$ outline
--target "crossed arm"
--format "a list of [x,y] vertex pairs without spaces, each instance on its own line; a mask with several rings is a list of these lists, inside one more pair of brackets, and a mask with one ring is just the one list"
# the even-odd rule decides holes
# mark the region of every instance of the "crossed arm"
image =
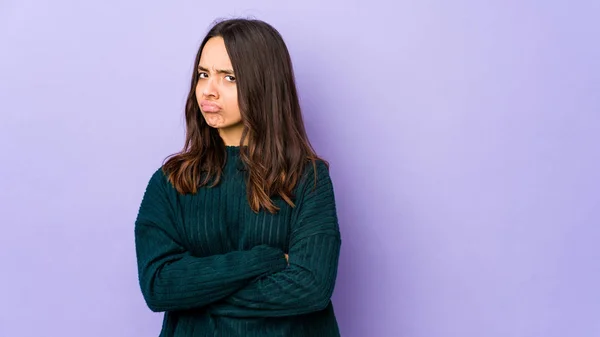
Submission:
[[137,218],[135,231],[140,285],[147,304],[152,311],[167,311],[206,307],[212,314],[236,317],[270,317],[296,315],[321,310],[329,304],[335,283],[339,252],[341,243],[332,184],[326,167],[321,163],[318,167],[316,187],[313,183],[314,175],[309,174],[298,200],[295,220],[292,226],[289,255],[279,249],[265,245],[258,246],[246,251],[238,251],[205,257],[196,257],[189,254],[177,240],[177,234],[173,227],[173,222],[166,183],[159,174],[155,174],[148,186]]

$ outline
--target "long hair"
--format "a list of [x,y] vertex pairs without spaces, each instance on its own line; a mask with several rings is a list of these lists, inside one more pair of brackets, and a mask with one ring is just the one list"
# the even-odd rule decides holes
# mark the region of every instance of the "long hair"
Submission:
[[247,169],[246,183],[247,196],[250,207],[255,213],[263,208],[274,214],[279,210],[271,198],[277,195],[290,206],[295,207],[293,191],[303,173],[304,167],[311,163],[316,175],[316,161],[321,160],[327,165],[326,161],[317,156],[307,137],[300,107],[290,55],[283,39],[277,30],[263,21],[246,19],[230,19],[216,23],[203,40],[196,55],[190,90],[185,107],[186,135],[184,148],[167,159],[163,166],[165,173],[178,192],[184,194],[194,194],[202,186],[214,187],[218,184],[222,176],[226,155],[225,146],[217,130],[207,125],[200,112],[195,91],[199,76],[196,70],[204,47],[209,38],[222,37],[236,76],[239,109],[244,127],[240,144],[240,157]]

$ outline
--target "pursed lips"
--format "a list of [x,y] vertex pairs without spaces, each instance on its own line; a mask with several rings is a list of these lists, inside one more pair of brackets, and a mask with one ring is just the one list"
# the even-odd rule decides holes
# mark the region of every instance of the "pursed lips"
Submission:
[[216,103],[211,101],[207,101],[205,100],[200,102],[200,107],[203,112],[212,113],[213,113],[217,112],[221,110],[221,107]]

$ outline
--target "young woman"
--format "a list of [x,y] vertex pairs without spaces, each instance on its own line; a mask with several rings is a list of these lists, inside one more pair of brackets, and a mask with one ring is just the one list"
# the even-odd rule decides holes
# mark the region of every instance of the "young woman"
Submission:
[[221,336],[299,336],[321,337],[340,336],[331,300],[335,282],[341,242],[332,183],[326,162],[315,154],[305,132],[289,54],[281,35],[267,23],[257,20],[233,19],[217,23],[205,37],[198,51],[185,111],[187,128],[185,145],[182,151],[172,156],[153,174],[145,191],[135,224],[135,238],[140,286],[145,300],[151,310],[165,313],[161,337]]

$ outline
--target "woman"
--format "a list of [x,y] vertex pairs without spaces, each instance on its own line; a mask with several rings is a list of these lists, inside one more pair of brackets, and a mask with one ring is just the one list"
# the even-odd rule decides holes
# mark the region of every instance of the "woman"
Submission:
[[152,176],[146,189],[135,224],[135,237],[140,285],[146,303],[154,312],[165,312],[161,336],[312,336],[340,336],[330,297],[333,292],[341,243],[332,183],[326,162],[315,154],[307,138],[301,114],[290,57],[284,41],[276,30],[266,23],[256,20],[233,19],[220,22],[211,29],[198,50],[185,112],[187,128],[185,146],[181,152],[170,157]]

